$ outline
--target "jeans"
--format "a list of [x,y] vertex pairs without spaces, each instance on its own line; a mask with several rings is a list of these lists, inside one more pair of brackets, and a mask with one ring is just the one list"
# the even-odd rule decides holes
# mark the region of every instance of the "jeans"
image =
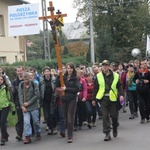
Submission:
[[2,109],[1,112],[0,120],[1,124],[1,138],[3,139],[7,139],[8,138],[7,127],[7,118],[9,113],[10,107],[6,107]]
[[39,119],[39,109],[37,109],[23,113],[24,119],[24,128],[25,136],[31,136],[32,134],[32,129],[30,121],[31,118],[29,117],[32,117],[34,127],[35,131],[36,136],[37,135],[40,134],[41,131]]
[[[85,102],[87,114],[88,123],[92,123],[90,122],[95,123],[96,119],[96,106],[94,106],[92,105],[92,101],[90,100],[89,100],[85,101]],[[92,121],[91,119],[92,116]]]
[[55,111],[55,115],[56,117],[58,113],[58,118],[60,119],[58,119],[60,123],[60,132],[66,133],[65,132],[65,125],[64,118],[63,114],[62,105],[57,105],[57,107]]

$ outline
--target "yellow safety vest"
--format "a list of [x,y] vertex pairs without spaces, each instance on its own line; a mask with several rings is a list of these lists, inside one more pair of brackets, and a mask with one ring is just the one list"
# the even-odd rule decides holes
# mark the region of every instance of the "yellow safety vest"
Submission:
[[[117,73],[113,72],[114,79],[113,80],[110,91],[109,92],[109,97],[111,101],[117,101],[118,93],[118,91],[116,87],[119,79],[119,75]],[[97,78],[99,86],[99,88],[98,92],[96,96],[96,99],[101,100],[103,98],[105,91],[105,82],[102,72],[101,72],[97,74]]]

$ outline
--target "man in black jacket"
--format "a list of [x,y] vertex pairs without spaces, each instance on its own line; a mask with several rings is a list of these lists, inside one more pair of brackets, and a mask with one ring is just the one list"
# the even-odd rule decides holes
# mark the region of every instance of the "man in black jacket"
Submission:
[[137,87],[137,92],[139,103],[139,107],[141,118],[141,122],[139,123],[145,123],[145,118],[149,123],[150,107],[149,99],[150,95],[149,97],[150,87],[150,73],[147,66],[147,62],[146,60],[142,60],[140,63],[140,68],[136,73],[133,80],[136,83]]
[[22,141],[23,129],[23,115],[22,110],[20,106],[18,94],[18,88],[21,81],[22,83],[23,79],[23,73],[24,71],[22,66],[18,66],[16,69],[17,78],[13,80],[12,84],[13,88],[13,99],[16,107],[17,117],[17,122],[15,126],[17,134],[16,139],[20,141],[21,139]]

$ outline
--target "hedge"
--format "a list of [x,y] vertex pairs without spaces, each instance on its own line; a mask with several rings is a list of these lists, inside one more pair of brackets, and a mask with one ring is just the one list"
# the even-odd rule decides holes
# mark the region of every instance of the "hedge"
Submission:
[[[43,68],[46,66],[50,66],[52,68],[56,68],[57,66],[57,61],[56,59],[52,59],[51,62],[49,61],[44,60],[40,59],[37,60],[27,61],[25,64],[27,68],[29,67],[33,67],[37,69],[38,72],[41,73]],[[24,63],[22,62],[15,62],[17,63],[10,64],[6,64],[3,66],[2,66],[5,72],[9,77],[11,81],[16,78],[16,74],[15,70],[16,66],[24,66]],[[83,64],[88,66],[90,64],[82,57],[84,56],[76,57],[71,57],[63,56],[62,63],[65,64],[69,62],[73,62],[76,66],[80,66],[78,65]]]

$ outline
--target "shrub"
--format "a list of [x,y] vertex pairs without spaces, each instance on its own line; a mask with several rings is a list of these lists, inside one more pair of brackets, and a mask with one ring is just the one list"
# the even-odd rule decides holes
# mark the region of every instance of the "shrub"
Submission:
[[[56,68],[57,66],[57,59],[55,58],[56,59],[52,59],[50,63],[50,61],[42,60],[43,59],[34,60],[30,61],[32,60],[26,62],[25,64],[26,68],[31,67],[32,67],[36,68],[39,73],[43,71],[41,70],[46,66],[50,66],[52,68]],[[84,56],[73,57],[72,54],[69,54],[64,57],[63,55],[62,62],[63,64],[67,64],[68,62],[72,62],[77,66],[79,66],[81,64],[89,65],[89,63],[82,57]],[[18,62],[11,64],[7,64],[4,66],[3,67],[5,72],[9,77],[11,81],[15,79],[16,78],[16,74],[15,70],[16,66],[24,66],[24,63],[22,62]]]

